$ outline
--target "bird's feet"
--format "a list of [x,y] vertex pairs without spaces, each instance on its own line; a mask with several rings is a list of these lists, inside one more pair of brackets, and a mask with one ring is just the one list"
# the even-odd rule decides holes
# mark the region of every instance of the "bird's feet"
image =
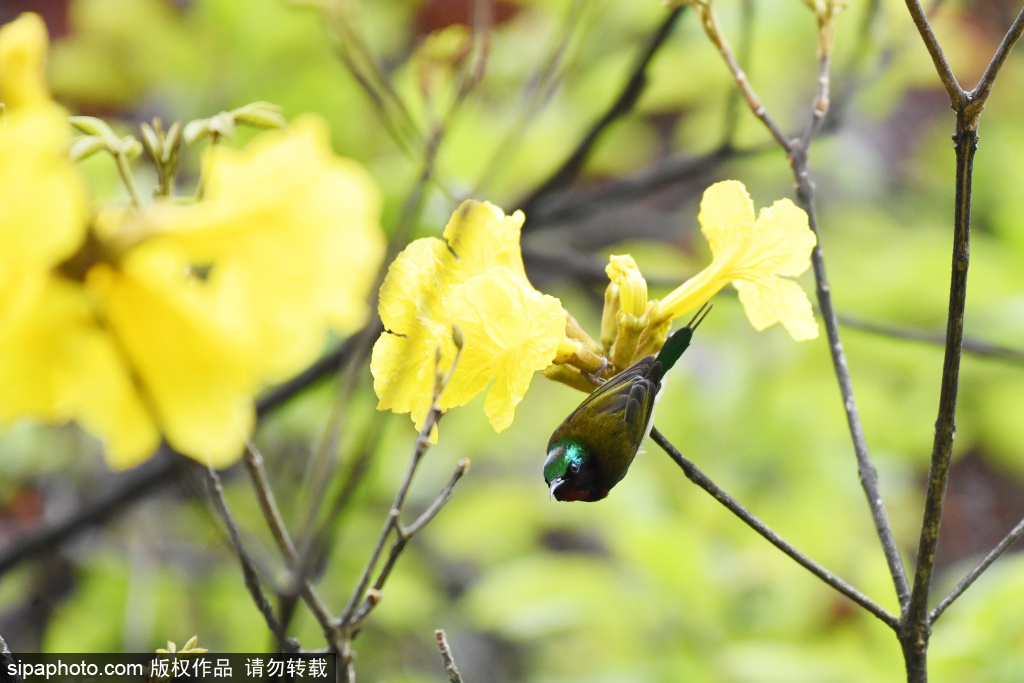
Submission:
[[601,377],[609,365],[608,359],[604,358],[600,369],[593,374],[588,373],[581,370],[581,374],[594,385],[599,386],[607,380]]

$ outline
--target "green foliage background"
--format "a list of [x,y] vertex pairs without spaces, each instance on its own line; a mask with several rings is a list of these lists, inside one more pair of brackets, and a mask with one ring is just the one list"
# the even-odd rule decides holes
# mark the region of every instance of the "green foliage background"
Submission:
[[[473,463],[450,503],[403,556],[356,647],[363,681],[442,681],[432,630],[445,628],[467,681],[899,681],[905,676],[898,645],[889,630],[776,551],[688,481],[652,443],[608,499],[596,505],[550,503],[539,471],[547,437],[581,395],[537,377],[510,430],[495,435],[477,401],[446,416],[412,493],[412,509],[427,506],[462,456]],[[812,148],[823,244],[837,308],[846,315],[884,325],[941,333],[944,328],[953,206],[952,115],[902,2],[883,0],[868,31],[862,28],[873,3],[855,2],[839,17],[833,95],[843,117]],[[392,229],[421,168],[398,148],[331,45],[337,38],[318,11],[277,0],[74,0],[69,9],[70,33],[54,41],[51,66],[54,90],[73,111],[135,120],[199,118],[260,99],[282,104],[288,116],[315,110],[330,119],[337,151],[367,165],[387,195],[385,228]],[[675,370],[658,412],[657,426],[710,476],[793,544],[891,610],[899,609],[864,500],[825,339],[795,344],[781,328],[753,332],[736,299],[726,292]],[[556,167],[620,90],[643,43],[667,12],[657,1],[520,2],[515,16],[496,27],[485,80],[445,130],[437,172],[447,192],[487,199],[509,210]],[[177,492],[146,500],[118,521],[60,551],[67,584],[37,643],[49,652],[147,650],[194,635],[212,651],[256,651],[270,646],[269,634],[243,588],[240,572],[204,502]],[[770,150],[739,158],[661,191],[585,211],[569,222],[547,222],[523,240],[533,284],[557,297],[596,335],[602,284],[560,275],[549,261],[600,268],[608,253],[629,251],[661,292],[697,271],[709,255],[696,224],[698,195],[715,178],[741,179],[760,207],[792,192],[789,168],[756,119],[741,109],[734,146]],[[1024,140],[1024,63],[1012,54],[983,115],[974,194],[975,236],[966,328],[967,336],[1017,348],[1024,332],[1024,193],[1018,191]],[[867,438],[905,558],[915,549],[942,363],[941,348],[847,328],[843,336]],[[971,510],[952,509],[939,549],[946,554],[933,596],[941,597],[1022,514],[1024,379],[1020,363],[967,357],[963,366],[955,457],[988,474],[964,494]],[[690,12],[656,58],[640,105],[604,135],[578,186],[587,189],[652,167],[671,155],[695,156],[715,149],[721,139],[732,81]],[[1024,681],[1024,560],[1013,554],[1002,560],[940,619],[930,656],[933,681]],[[416,434],[407,418],[375,413],[368,368],[339,428],[344,458],[354,458],[362,435],[378,420],[387,424],[366,481],[337,527],[337,546],[320,583],[328,603],[340,609],[359,575],[405,467]],[[756,3],[748,75],[768,108],[787,131],[805,125],[816,79],[814,19],[800,1]],[[0,495],[9,503],[24,486],[88,492],[107,478],[94,445],[78,432],[23,425],[0,439]],[[300,397],[261,426],[257,436],[290,521],[301,520],[308,497],[307,464],[331,423],[338,388],[326,383]],[[423,121],[429,108],[418,88],[416,54],[425,2],[341,2],[358,32],[391,69],[400,94]],[[962,83],[975,82],[1014,11],[949,0],[933,20]],[[238,478],[227,493],[270,582],[284,575],[247,483]],[[46,585],[45,573],[25,565],[0,582],[0,611],[11,613]],[[416,233],[438,235],[455,203],[434,186]],[[567,26],[564,58],[550,93],[532,95],[538,69]],[[116,176],[105,160],[85,164],[95,184],[116,197]],[[742,3],[720,0],[723,25],[738,44]],[[302,613],[295,632],[306,648],[323,644],[316,622]]]

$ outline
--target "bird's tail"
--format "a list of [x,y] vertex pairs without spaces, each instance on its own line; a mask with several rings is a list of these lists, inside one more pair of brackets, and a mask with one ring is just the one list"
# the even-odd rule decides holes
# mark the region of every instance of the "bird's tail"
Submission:
[[674,365],[689,346],[694,332],[710,311],[713,306],[709,303],[705,303],[696,313],[687,325],[670,335],[657,357],[666,372]]

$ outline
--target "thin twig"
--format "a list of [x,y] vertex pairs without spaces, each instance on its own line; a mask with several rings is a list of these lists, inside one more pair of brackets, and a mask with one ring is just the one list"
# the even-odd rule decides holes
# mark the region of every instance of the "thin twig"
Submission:
[[[338,627],[352,635],[355,612],[367,591],[367,587],[385,546],[387,540],[393,530],[397,531],[400,539],[403,534],[400,524],[401,513],[414,476],[423,457],[430,445],[430,435],[443,414],[438,402],[441,394],[458,364],[461,353],[461,343],[457,343],[456,355],[451,366],[445,373],[439,367],[435,367],[435,383],[433,397],[425,422],[416,439],[415,446],[405,473],[382,529],[360,577],[341,615],[337,621]],[[379,601],[379,588],[375,588],[376,601]],[[436,362],[440,363],[441,353],[439,348]]]
[[381,67],[373,52],[351,24],[342,3],[332,3],[327,11],[340,38],[333,42],[339,56],[378,109],[382,119],[395,141],[408,156],[413,157],[424,142],[420,129],[406,105]]
[[408,527],[404,527],[396,520],[395,527],[396,534],[387,558],[373,586],[367,593],[367,597],[350,622],[349,629],[353,631],[358,630],[369,613],[379,603],[383,588],[399,557],[410,540],[424,527],[432,521],[451,497],[454,487],[469,468],[469,459],[462,459],[458,463],[450,480],[428,508]]
[[949,594],[938,603],[929,614],[931,624],[961,595],[1001,556],[1018,540],[1024,535],[1024,519],[1022,519],[977,566],[973,569],[951,590]]
[[265,471],[262,455],[250,441],[243,456],[243,461],[249,474],[265,519],[292,575],[292,579],[310,610],[321,627],[328,642],[335,646],[339,635],[335,629],[333,619],[326,604],[315,587],[304,574],[302,561],[289,534],[282,518]]
[[769,542],[831,587],[849,598],[895,630],[899,623],[897,618],[854,587],[844,581],[796,549],[718,486],[680,453],[656,428],[651,431],[651,437],[672,459],[681,468],[688,479],[704,490]]
[[765,126],[779,145],[788,151],[790,146],[790,141],[788,137],[769,114],[750,84],[747,76],[737,60],[727,40],[718,23],[717,16],[712,3],[696,3],[695,7],[701,20],[705,33],[719,52],[726,64],[737,86],[745,99],[750,110]]
[[1011,49],[1024,32],[1024,9],[1023,7],[998,47],[977,86],[968,94],[971,102],[983,106],[991,91],[995,79],[1003,65]]
[[525,102],[513,122],[478,176],[470,195],[475,196],[484,194],[505,163],[508,156],[518,148],[520,139],[527,125],[548,102],[561,80],[560,75],[564,56],[571,41],[573,31],[579,29],[581,22],[580,18],[589,0],[572,0],[561,25],[538,69],[528,80],[529,86],[526,93]]
[[[945,346],[945,333],[893,326],[866,321],[855,317],[840,314],[838,318],[840,325],[876,335],[895,339],[916,342],[936,346]],[[961,350],[965,354],[984,359],[1015,364],[1024,364],[1024,350],[995,344],[983,340],[964,337]]]
[[[877,471],[869,454],[850,375],[848,364],[840,336],[838,321],[833,304],[819,236],[811,256],[815,277],[817,298],[828,339],[833,366],[843,401],[843,405],[858,467],[858,474],[895,588],[900,605],[905,605],[909,598],[910,588],[902,558],[894,536],[882,496]],[[815,235],[819,234],[813,190],[805,170],[795,174],[805,182],[798,181],[798,197],[808,214],[809,224]]]
[[457,667],[444,630],[439,629],[435,631],[435,637],[444,663],[445,671],[450,683],[462,683],[462,677]]
[[966,94],[959,84],[933,32],[927,16],[918,0],[906,0],[906,5],[932,60],[937,73],[954,107],[960,107],[966,98]]
[[[706,34],[718,48],[753,114],[763,123],[788,156],[796,183],[797,198],[808,215],[809,225],[818,239],[811,256],[815,276],[818,302],[824,320],[834,367],[858,464],[859,476],[901,606],[908,600],[909,588],[906,573],[884,504],[876,471],[868,451],[843,349],[826,273],[816,214],[813,185],[809,173],[809,147],[827,114],[829,102],[829,47],[827,38],[819,34],[819,68],[817,93],[814,102],[811,122],[801,138],[792,140],[788,139],[761,103],[741,68],[733,56],[727,40],[721,31],[712,5],[697,5]],[[826,24],[819,15],[819,32],[831,28]]]
[[213,506],[226,525],[232,545],[241,565],[245,585],[253,601],[264,618],[269,628],[278,640],[282,647],[292,651],[298,647],[296,642],[286,638],[280,623],[264,593],[254,564],[244,547],[239,528],[227,505],[219,475],[212,467],[206,467],[205,471],[207,484]]
[[529,213],[522,232],[535,231],[550,225],[576,220],[605,211],[609,205],[645,197],[662,189],[688,181],[694,181],[714,175],[717,169],[728,161],[760,155],[776,149],[775,144],[764,144],[742,149],[723,146],[697,157],[681,156],[669,157],[633,175],[606,182],[593,189],[557,192],[539,199]]
[[[737,53],[737,63],[745,73],[749,68],[752,51],[753,33],[755,14],[755,3],[751,0],[742,0],[741,6],[740,35]],[[724,121],[722,147],[728,147],[732,146],[739,123],[740,106],[742,93],[738,88],[730,88],[728,93],[723,117]]]
[[423,428],[418,435],[413,453],[382,529],[360,577],[338,622],[341,628],[348,628],[353,619],[355,610],[365,593],[371,577],[382,554],[388,538],[393,530],[398,529],[401,512],[413,478],[420,462],[430,443],[429,439],[431,431],[442,414],[437,404],[435,399]]
[[572,182],[579,174],[587,158],[598,140],[611,124],[632,111],[647,85],[647,70],[654,57],[670,36],[677,20],[684,8],[680,7],[671,11],[652,34],[619,94],[604,112],[585,134],[563,163],[544,181],[533,190],[528,197],[518,203],[527,215],[531,214],[531,209],[539,199]]
[[830,107],[830,68],[831,62],[829,54],[822,54],[819,59],[818,85],[815,98],[812,107],[812,118],[801,139],[802,148],[807,149],[820,130]]

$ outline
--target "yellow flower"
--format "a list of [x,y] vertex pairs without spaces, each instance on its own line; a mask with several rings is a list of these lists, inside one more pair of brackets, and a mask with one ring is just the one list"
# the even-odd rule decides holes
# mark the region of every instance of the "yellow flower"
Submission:
[[496,206],[471,200],[463,203],[454,213],[441,238],[426,238],[414,241],[393,261],[381,290],[379,311],[386,330],[374,346],[371,364],[380,410],[410,413],[418,430],[424,423],[432,400],[435,372],[435,355],[440,348],[440,369],[450,369],[456,350],[452,338],[454,324],[462,331],[464,343],[460,361],[439,400],[442,410],[465,404],[492,383],[484,408],[496,432],[507,428],[535,372],[549,366],[565,337],[566,317],[558,299],[537,292],[526,278],[518,241],[524,217],[520,211],[508,217]]
[[[143,416],[131,422],[111,410],[82,421],[108,440],[108,460],[116,467],[130,467],[148,456],[160,433],[179,451],[213,467],[223,467],[238,459],[254,423],[253,395],[259,387],[259,366],[247,347],[244,313],[190,273],[179,256],[157,244],[145,243],[128,252],[116,266],[102,263],[91,268],[85,281],[96,307],[96,315],[110,333],[132,388],[130,413]],[[149,447],[140,447],[148,431]]]
[[0,320],[14,301],[39,287],[47,268],[74,252],[85,233],[85,193],[80,179],[66,157],[64,146],[69,130],[65,112],[49,99],[43,74],[47,44],[45,26],[37,15],[27,13],[0,28],[0,100],[7,108],[0,120]]
[[159,437],[145,409],[137,399],[132,377],[120,355],[113,337],[96,323],[92,302],[87,291],[77,283],[53,276],[42,282],[40,287],[24,297],[15,314],[6,317],[0,336],[0,424],[26,415],[54,422],[78,419],[83,426],[102,437],[112,436],[111,462],[128,466],[137,462],[139,458],[121,464],[123,452],[149,454],[159,442]]
[[322,350],[328,330],[346,334],[365,324],[369,311],[367,299],[384,254],[385,240],[380,225],[381,198],[373,179],[357,162],[335,156],[330,148],[328,126],[322,118],[310,115],[298,118],[289,130],[264,132],[241,152],[217,146],[203,201],[191,207],[168,207],[155,213],[151,227],[161,234],[155,241],[168,243],[193,265],[209,266],[208,285],[236,303],[252,326],[246,333],[268,381],[279,381],[310,364]]
[[753,203],[742,184],[731,180],[717,183],[706,190],[702,199],[699,221],[711,247],[713,259],[709,266],[660,301],[660,314],[655,322],[672,320],[696,310],[730,281],[735,286],[751,324],[759,331],[780,321],[795,340],[803,340],[817,337],[818,328],[806,295],[797,283],[786,278],[801,275],[809,266],[810,253],[816,243],[816,237],[809,228],[806,213],[787,199],[778,200],[755,218]]
[[371,179],[358,165],[331,154],[325,123],[301,118],[290,132],[261,135],[243,153],[217,148],[207,186],[207,201],[190,207],[166,206],[141,210],[101,209],[87,226],[86,192],[65,154],[66,114],[49,99],[43,73],[46,51],[46,29],[36,15],[26,15],[0,29],[0,90],[8,107],[0,129],[0,424],[29,416],[55,422],[74,420],[105,442],[108,462],[119,469],[136,465],[152,453],[163,437],[179,451],[217,468],[237,460],[254,424],[253,396],[264,382],[278,380],[309,363],[320,350],[329,330],[345,333],[364,323],[368,313],[366,298],[383,255],[384,239],[379,226],[380,197]]
[[648,295],[647,284],[640,272],[633,258],[629,255],[611,255],[609,264],[606,269],[609,279],[619,287],[621,307],[622,311],[636,318],[640,318],[647,313],[648,303]]
[[16,19],[0,28],[0,99],[8,108],[17,109],[42,104],[51,104],[45,74],[48,40],[44,22],[38,14],[24,13]]

